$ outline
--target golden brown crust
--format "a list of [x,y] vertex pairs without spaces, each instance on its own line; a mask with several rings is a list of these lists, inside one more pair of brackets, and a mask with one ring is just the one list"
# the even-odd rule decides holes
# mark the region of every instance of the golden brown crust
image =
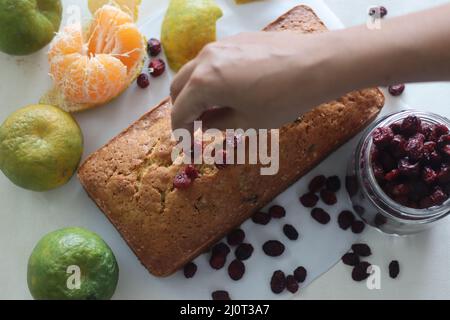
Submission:
[[[174,144],[171,140],[170,113],[170,101],[166,99],[102,148],[89,157],[80,168],[78,176],[86,191],[115,226],[146,268],[156,276],[168,276],[203,252],[234,228],[249,218],[254,211],[264,206],[310,170],[333,151],[362,129],[377,116],[384,103],[384,97],[378,89],[368,89],[351,93],[337,100],[317,107],[295,123],[282,128],[280,132],[280,170],[276,176],[260,176],[260,165],[241,165],[229,166],[221,170],[206,165],[201,167],[201,176],[186,190],[173,189],[172,180],[181,167],[172,164],[170,154]],[[299,5],[269,25],[265,30],[299,30],[308,32],[325,30],[325,27],[310,8]]]

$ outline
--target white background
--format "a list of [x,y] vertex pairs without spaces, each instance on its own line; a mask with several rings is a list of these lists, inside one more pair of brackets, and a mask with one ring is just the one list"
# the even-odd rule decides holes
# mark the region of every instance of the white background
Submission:
[[[385,270],[390,259],[399,259],[401,267],[401,275],[396,281],[390,280],[383,276],[380,290],[368,290],[364,284],[351,281],[349,275],[350,269],[340,263],[303,290],[297,298],[306,299],[395,299],[450,298],[450,218],[443,223],[430,231],[406,238],[395,238],[382,235],[373,230],[368,230],[364,235],[362,241],[369,243],[374,254],[370,261]],[[69,200],[76,194],[67,194],[77,182],[73,181],[67,186],[45,195],[23,193],[23,201],[8,202],[8,195],[11,187],[3,176],[0,176],[0,187],[8,186],[8,190],[0,189],[0,219],[0,252],[9,254],[0,256],[0,298],[30,298],[24,279],[27,267],[23,264],[30,251],[30,247],[39,237],[30,239],[28,226],[31,225],[45,233],[50,225],[55,226],[80,225],[80,220],[85,227],[101,225],[96,229],[115,250],[120,252],[118,260],[132,260],[133,265],[137,263],[123,242],[101,214],[94,214],[81,210],[77,212],[49,212],[47,221],[44,215],[34,216],[24,209],[30,201],[53,210],[52,203],[65,196]],[[26,58],[14,58],[0,55],[0,121],[3,121],[10,112],[20,106],[34,103],[49,86],[49,81],[43,79],[40,71],[45,63],[45,54],[40,53]],[[401,101],[412,107],[430,110],[450,117],[450,86],[446,84],[429,84],[425,85],[409,85]],[[364,23],[367,17],[367,8],[375,2],[363,0],[324,0],[346,26]],[[93,130],[96,124],[86,113],[77,117],[83,125],[91,128],[86,139],[97,139],[98,143],[87,149],[86,154],[91,152],[120,130],[108,128],[108,121],[104,121]],[[449,1],[437,1],[397,0],[395,1],[380,1],[376,4],[384,4],[389,10],[389,16],[398,15]],[[165,0],[143,0],[140,17],[141,22],[154,15],[156,10]],[[152,87],[151,100],[156,100],[165,96],[167,89],[159,88],[157,84]],[[120,281],[119,285],[122,292],[133,292],[133,282]],[[121,266],[121,278],[132,277],[126,272],[135,272],[135,267]],[[116,119],[106,110],[98,113],[112,122]],[[111,106],[115,111],[116,116],[123,115],[128,111]],[[137,266],[140,277],[146,277],[146,271]],[[158,293],[154,292],[146,298],[158,298]],[[65,5],[82,1],[63,1]],[[119,293],[119,298],[127,298],[127,295]],[[142,94],[139,90],[130,94]]]

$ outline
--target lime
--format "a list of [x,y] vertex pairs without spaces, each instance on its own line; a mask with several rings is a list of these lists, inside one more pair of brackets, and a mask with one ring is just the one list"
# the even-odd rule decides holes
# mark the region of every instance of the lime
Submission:
[[205,45],[216,40],[216,22],[222,15],[222,11],[216,4],[214,0],[171,0],[168,7],[162,26],[161,36],[161,40],[170,66],[173,70],[177,71],[185,64],[194,58]]
[[83,148],[83,140],[81,130],[72,116],[68,113],[56,107],[48,105],[31,105],[18,110],[9,116],[0,128],[0,168],[7,177],[18,186],[35,191],[44,191],[55,188],[64,184],[72,177],[81,159]]
[[34,299],[51,299],[66,300],[73,299],[77,300],[88,299],[104,300],[112,297],[117,286],[119,270],[115,257],[109,246],[96,234],[83,228],[72,227],[62,229],[49,233],[40,240],[34,249],[29,259],[27,279],[29,289]]
[[0,0],[0,51],[13,55],[27,55],[39,50],[50,42],[59,28],[62,14],[62,6],[60,0]]

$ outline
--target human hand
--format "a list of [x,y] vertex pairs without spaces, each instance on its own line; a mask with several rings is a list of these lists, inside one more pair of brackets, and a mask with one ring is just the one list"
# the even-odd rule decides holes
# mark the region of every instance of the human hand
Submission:
[[185,128],[191,130],[193,121],[201,118],[204,127],[223,129],[231,128],[277,128],[295,119],[321,100],[327,98],[322,89],[325,84],[324,76],[328,71],[323,63],[330,54],[322,49],[320,37],[290,32],[258,32],[239,34],[208,45],[201,51],[197,57],[182,68],[173,81],[171,88],[171,94],[174,104],[172,114],[172,129]]

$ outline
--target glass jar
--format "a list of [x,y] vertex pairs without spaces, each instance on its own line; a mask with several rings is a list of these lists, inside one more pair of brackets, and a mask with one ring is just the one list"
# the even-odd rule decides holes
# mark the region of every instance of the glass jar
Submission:
[[450,121],[446,118],[433,113],[411,110],[407,110],[392,114],[387,116],[377,121],[365,130],[352,158],[349,162],[346,180],[346,187],[351,199],[355,212],[360,216],[363,221],[385,233],[396,235],[405,235],[419,232],[434,225],[445,217],[450,213],[450,198],[441,205],[425,209],[416,209],[404,206],[396,202],[386,194],[376,180],[372,168],[371,152],[373,144],[372,136],[375,129],[379,127],[385,127],[402,120],[407,117],[413,115],[419,117],[422,122],[433,124],[443,124],[450,128]]

